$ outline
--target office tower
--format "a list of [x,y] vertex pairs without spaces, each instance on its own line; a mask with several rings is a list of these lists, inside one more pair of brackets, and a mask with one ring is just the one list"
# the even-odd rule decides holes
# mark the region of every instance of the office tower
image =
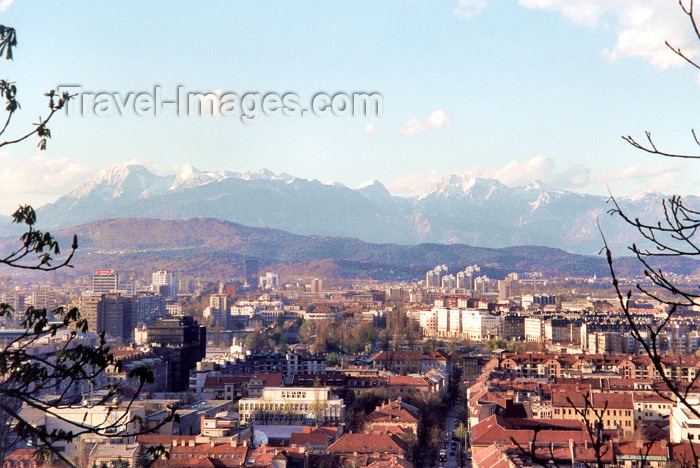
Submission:
[[259,265],[257,260],[253,259],[245,259],[245,277],[246,285],[252,288],[257,289],[258,285],[258,281]]
[[191,316],[182,316],[173,318],[159,319],[157,324],[147,328],[147,340],[154,352],[168,363],[168,391],[180,392],[188,390],[190,369],[196,369],[196,363],[202,360],[206,354],[206,327],[200,325]]
[[97,274],[93,275],[93,292],[99,294],[104,294],[112,292],[118,290],[118,275],[115,271],[111,270],[99,270]]

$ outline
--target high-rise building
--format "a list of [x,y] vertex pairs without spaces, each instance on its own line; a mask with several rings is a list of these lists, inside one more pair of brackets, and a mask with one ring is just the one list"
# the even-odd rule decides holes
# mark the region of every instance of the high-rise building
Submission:
[[118,274],[112,270],[99,270],[93,277],[93,292],[97,294],[106,294],[118,290]]
[[196,320],[189,316],[182,316],[165,319],[159,319],[157,324],[147,328],[147,340],[154,352],[168,363],[168,391],[178,392],[187,390],[189,383],[189,374],[191,370],[196,368],[196,363],[202,360],[206,354],[206,327],[200,326]]
[[166,310],[166,301],[165,297],[159,294],[147,294],[145,295],[141,295],[135,298],[136,308],[136,323],[141,322],[150,325],[155,324],[158,318],[165,317],[167,313]]
[[498,286],[499,300],[505,300],[509,299],[512,295],[512,281],[509,279],[505,279],[503,280],[498,280]]
[[172,271],[158,271],[153,273],[152,274],[152,291],[156,292],[167,297],[175,297],[177,294],[175,276]]
[[313,278],[311,282],[311,292],[317,293],[321,293],[323,290],[323,283],[322,279],[317,278]]
[[89,331],[96,333],[104,332],[110,336],[121,339],[126,343],[131,341],[131,334],[135,325],[135,308],[132,300],[117,293],[110,293],[110,294],[83,296],[80,298],[79,307],[81,314],[87,321]]
[[245,259],[245,277],[246,285],[257,290],[258,284],[259,264],[257,260],[253,259]]

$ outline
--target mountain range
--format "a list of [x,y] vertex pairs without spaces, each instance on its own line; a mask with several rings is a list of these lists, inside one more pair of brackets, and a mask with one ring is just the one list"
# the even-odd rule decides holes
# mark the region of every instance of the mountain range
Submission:
[[[557,248],[580,254],[596,254],[603,245],[597,222],[613,248],[620,249],[638,239],[638,233],[628,227],[618,218],[607,215],[606,197],[559,190],[538,182],[522,187],[509,187],[496,180],[473,178],[462,175],[447,175],[421,195],[413,197],[394,196],[378,181],[374,180],[353,189],[338,183],[321,183],[263,169],[255,172],[201,171],[187,164],[171,176],[158,176],[141,165],[123,164],[104,169],[93,179],[79,186],[55,202],[40,207],[37,212],[40,228],[53,230],[92,222],[100,219],[143,217],[166,220],[180,220],[201,217],[224,220],[247,226],[280,229],[294,234],[349,237],[368,242],[410,245],[422,243],[457,244],[494,248],[524,245],[536,245]],[[663,194],[646,193],[637,197],[618,197],[618,202],[634,216],[643,213],[655,219],[661,214]],[[688,197],[690,206],[698,206],[698,197]],[[13,234],[5,220],[4,231]]]
[[[501,278],[509,272],[523,273],[537,271],[566,276],[610,276],[604,257],[579,255],[548,247],[526,246],[497,249],[474,247],[462,244],[427,244],[407,245],[370,243],[350,238],[318,236],[303,236],[269,228],[254,228],[216,219],[196,218],[185,220],[161,220],[142,218],[124,218],[97,221],[53,232],[63,247],[69,245],[74,233],[78,237],[79,247],[72,262],[74,268],[63,272],[82,275],[91,274],[100,269],[111,268],[124,272],[135,271],[148,274],[157,269],[178,270],[204,278],[227,278],[242,276],[244,258],[256,258],[265,270],[279,273],[286,278],[297,276],[316,276],[326,278],[373,278],[379,280],[410,280],[423,278],[426,271],[440,264],[447,264],[453,272],[475,263],[482,267],[482,272],[492,278]],[[687,258],[672,258],[663,263],[666,271],[692,272],[700,269],[700,261]],[[616,260],[616,268],[619,275],[641,274],[640,264],[628,257]],[[0,238],[0,252],[7,252],[17,245],[17,238]]]

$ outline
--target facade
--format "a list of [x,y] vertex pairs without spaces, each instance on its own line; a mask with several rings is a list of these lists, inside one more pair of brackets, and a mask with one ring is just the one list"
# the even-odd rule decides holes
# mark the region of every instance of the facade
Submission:
[[524,326],[525,340],[529,342],[544,342],[544,326],[542,319],[537,317],[526,317],[524,321]]
[[345,413],[345,405],[343,400],[330,394],[330,388],[326,387],[315,388],[301,387],[269,387],[262,389],[262,396],[258,398],[242,398],[239,402],[239,410],[242,424],[310,425],[308,424],[339,425],[344,423]]
[[321,293],[323,290],[323,283],[322,279],[317,278],[313,278],[311,282],[311,292],[316,293]]
[[99,270],[97,274],[93,275],[93,285],[92,289],[95,294],[104,294],[116,291],[118,290],[118,274],[112,270]]
[[157,271],[152,274],[152,291],[156,292],[167,297],[175,297],[177,294],[177,283],[174,275],[172,271]]
[[634,406],[632,395],[628,393],[591,393],[586,401],[585,395],[578,393],[571,393],[558,391],[552,394],[552,418],[559,419],[585,421],[581,412],[585,413],[589,421],[599,418],[603,425],[603,430],[613,430],[618,432],[619,436],[630,436],[634,431]]
[[132,332],[136,324],[134,303],[131,298],[125,297],[117,293],[109,293],[98,296],[81,296],[79,303],[79,307],[81,314],[87,321],[89,330],[98,333],[104,332],[108,335],[120,339],[126,343],[131,341]]
[[245,279],[246,285],[256,290],[258,286],[258,280],[259,264],[257,260],[253,259],[245,259],[244,268]]
[[206,356],[206,327],[200,325],[191,317],[186,316],[174,318],[161,319],[153,326],[147,328],[147,340],[154,352],[168,363],[168,391],[184,391],[188,388],[190,371],[196,368],[196,364]]
[[[673,443],[679,443],[685,441],[696,442],[700,441],[700,419],[695,415],[683,404],[676,404],[671,409],[670,424],[670,441]],[[694,405],[700,403],[700,399],[692,399],[688,402]]]
[[507,339],[512,339],[519,340],[524,338],[525,334],[525,317],[518,315],[506,315],[503,319],[503,338],[509,340]]
[[146,295],[141,295],[135,298],[134,298],[136,310],[136,314],[135,323],[144,323],[148,325],[154,325],[158,319],[166,316],[166,301],[165,297],[159,294],[148,294]]

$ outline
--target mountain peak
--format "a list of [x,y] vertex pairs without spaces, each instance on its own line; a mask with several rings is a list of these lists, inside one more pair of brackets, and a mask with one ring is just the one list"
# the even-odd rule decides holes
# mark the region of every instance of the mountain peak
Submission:
[[81,198],[90,194],[98,188],[102,188],[102,192],[111,192],[110,196],[114,199],[123,193],[123,185],[130,177],[134,176],[141,179],[154,176],[151,172],[143,166],[131,163],[118,163],[109,166],[99,171],[97,175],[91,180],[77,187],[67,195],[72,198]]
[[429,190],[418,197],[418,201],[432,196],[451,197],[468,197],[474,199],[488,199],[497,191],[508,187],[497,180],[472,177],[466,174],[460,174],[456,173],[447,175],[438,180]]
[[171,191],[183,188],[190,188],[207,183],[214,179],[209,173],[205,173],[199,170],[187,162],[176,172],[174,181],[169,190]]

